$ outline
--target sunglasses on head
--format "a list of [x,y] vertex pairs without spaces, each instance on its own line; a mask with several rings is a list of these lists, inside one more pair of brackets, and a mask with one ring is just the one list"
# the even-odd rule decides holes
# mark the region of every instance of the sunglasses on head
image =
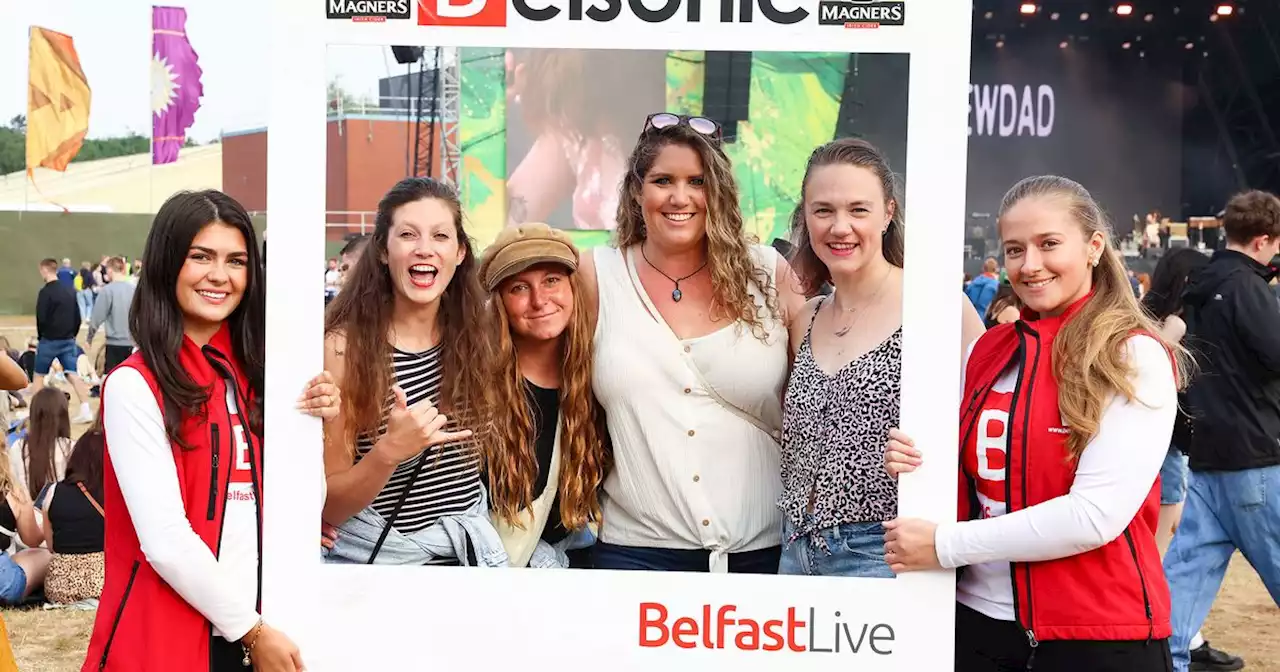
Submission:
[[660,130],[683,124],[700,134],[718,142],[722,141],[722,130],[720,124],[706,117],[698,116],[679,115],[667,112],[648,114],[642,134],[654,129]]

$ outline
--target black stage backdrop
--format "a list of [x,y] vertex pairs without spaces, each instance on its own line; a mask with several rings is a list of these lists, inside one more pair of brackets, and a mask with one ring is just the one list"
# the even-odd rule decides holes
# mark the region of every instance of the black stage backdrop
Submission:
[[1180,82],[1179,64],[1138,57],[1138,47],[1125,51],[1114,45],[1078,43],[1063,49],[1056,43],[995,46],[991,41],[974,45],[970,93],[966,237],[974,257],[994,253],[993,235],[977,235],[989,232],[1003,194],[1022,177],[1040,174],[1058,174],[1080,182],[1096,197],[1111,217],[1118,236],[1133,232],[1132,218],[1156,209],[1176,219],[1181,215],[1181,128],[1184,106],[1189,98]]

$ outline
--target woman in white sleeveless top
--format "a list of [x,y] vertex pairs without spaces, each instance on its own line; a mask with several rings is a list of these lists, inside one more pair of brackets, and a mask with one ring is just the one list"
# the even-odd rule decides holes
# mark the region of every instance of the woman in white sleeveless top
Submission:
[[621,184],[615,247],[595,248],[579,269],[596,310],[594,390],[605,411],[614,453],[614,468],[603,484],[603,520],[593,559],[597,569],[775,573],[779,564],[781,517],[774,504],[780,492],[779,444],[782,396],[791,359],[787,330],[791,315],[804,302],[788,264],[771,248],[747,242],[731,167],[720,146],[721,129],[709,119],[661,113],[649,116]]

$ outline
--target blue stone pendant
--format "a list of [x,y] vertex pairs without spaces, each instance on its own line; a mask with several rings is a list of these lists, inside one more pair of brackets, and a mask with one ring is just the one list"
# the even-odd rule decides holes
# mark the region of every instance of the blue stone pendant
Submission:
[[672,295],[673,301],[678,302],[682,299],[682,292],[677,288],[673,290]]

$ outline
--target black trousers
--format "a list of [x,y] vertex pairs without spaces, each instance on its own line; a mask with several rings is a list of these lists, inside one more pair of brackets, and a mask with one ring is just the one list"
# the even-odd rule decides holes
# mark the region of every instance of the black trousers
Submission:
[[104,376],[115,368],[132,354],[133,350],[132,346],[121,346],[109,344],[105,346],[104,363],[104,367],[101,373]]
[[211,672],[245,672],[252,669],[243,665],[244,652],[242,646],[236,642],[230,642],[216,635],[211,638],[211,649],[210,654]]
[[1025,632],[1014,622],[993,619],[957,603],[955,672],[1022,672],[1026,670],[1043,672],[1172,672],[1173,664],[1167,640],[1110,641],[1058,640],[1040,642],[1033,652]]

